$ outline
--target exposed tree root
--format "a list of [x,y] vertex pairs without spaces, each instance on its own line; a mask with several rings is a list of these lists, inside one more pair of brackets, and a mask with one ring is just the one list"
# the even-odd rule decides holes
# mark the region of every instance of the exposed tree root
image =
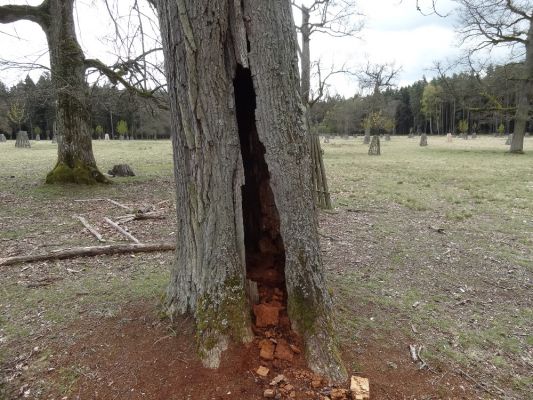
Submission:
[[85,164],[78,160],[73,168],[62,162],[58,162],[52,171],[46,176],[46,184],[65,183],[86,184],[107,183],[111,182],[96,168],[98,167]]

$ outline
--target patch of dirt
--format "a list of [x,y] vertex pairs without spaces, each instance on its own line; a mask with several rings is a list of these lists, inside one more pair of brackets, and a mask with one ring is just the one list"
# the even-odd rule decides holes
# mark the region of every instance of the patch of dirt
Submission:
[[[49,392],[48,398],[65,395],[69,399],[214,399],[233,399],[238,400],[263,399],[265,389],[272,389],[284,399],[321,399],[335,388],[306,369],[303,354],[291,352],[292,362],[276,357],[272,360],[260,359],[259,352],[261,338],[257,337],[252,343],[240,346],[234,345],[223,354],[221,366],[214,370],[204,368],[196,355],[191,321],[185,319],[171,325],[163,322],[157,318],[154,307],[144,303],[131,305],[119,316],[107,319],[89,320],[70,326],[63,336],[77,338],[63,348],[57,347],[58,354],[52,365],[54,371],[49,378],[59,384],[64,380],[65,369],[75,369],[75,382],[71,382],[69,393]],[[266,376],[260,376],[256,371],[262,365],[270,370]],[[272,385],[272,381],[281,374],[285,377],[279,383]]]
[[[223,356],[220,368],[213,370],[204,368],[195,353],[192,323],[185,319],[171,326],[158,319],[154,306],[143,303],[129,305],[121,315],[112,318],[85,320],[71,326],[61,334],[61,344],[57,342],[53,344],[55,356],[49,367],[48,382],[54,382],[55,389],[48,392],[44,398],[81,399],[158,399],[172,400],[195,399],[216,400],[229,399],[240,400],[263,399],[265,389],[274,389],[281,399],[326,400],[336,388],[307,369],[303,355],[295,353],[291,362],[278,359],[267,361],[259,357],[260,337],[250,344],[239,346],[233,345]],[[361,375],[370,378],[372,399],[467,399],[474,398],[464,382],[450,374],[437,374],[427,371],[419,371],[396,346],[388,346],[386,342],[364,341],[357,349],[357,361],[368,373]],[[261,365],[269,369],[267,377],[258,376],[257,370]],[[272,380],[281,374],[286,378],[278,384],[271,385]],[[383,368],[383,362],[388,359],[388,368]]]

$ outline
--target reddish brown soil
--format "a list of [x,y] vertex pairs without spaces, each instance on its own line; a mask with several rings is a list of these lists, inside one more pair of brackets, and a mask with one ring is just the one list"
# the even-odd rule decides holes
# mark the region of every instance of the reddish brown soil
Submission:
[[[69,328],[63,337],[76,337],[76,341],[60,350],[53,366],[55,370],[50,378],[58,382],[62,380],[61,372],[68,368],[75,368],[79,375],[67,399],[160,399],[164,400],[200,399],[211,400],[228,399],[241,400],[262,399],[264,390],[270,387],[269,382],[280,373],[285,375],[287,384],[294,385],[295,399],[325,399],[332,389],[323,379],[318,387],[312,388],[312,382],[318,378],[305,368],[305,361],[302,355],[295,355],[291,363],[279,360],[267,361],[259,359],[258,338],[248,345],[234,346],[224,353],[220,368],[216,370],[203,368],[195,354],[191,323],[185,319],[170,326],[158,319],[154,305],[134,304],[125,309],[121,316],[97,320],[87,320]],[[464,389],[467,384],[451,373],[419,371],[400,350],[401,346],[385,347],[374,341],[369,347],[363,342],[358,350],[357,363],[366,373],[361,375],[370,378],[372,399],[467,399],[476,398]],[[271,370],[266,378],[260,377],[255,372],[260,365],[267,366]],[[381,355],[385,355],[397,367],[383,369]],[[278,389],[282,399],[289,399],[289,392]],[[49,393],[49,399],[58,393]]]

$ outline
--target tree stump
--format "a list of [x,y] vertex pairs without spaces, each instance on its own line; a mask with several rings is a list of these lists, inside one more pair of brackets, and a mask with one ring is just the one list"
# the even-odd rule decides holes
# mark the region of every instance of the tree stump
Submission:
[[0,142],[6,142],[7,140],[5,135],[4,134],[0,134]]
[[450,143],[452,142],[453,138],[453,137],[452,133],[447,133],[446,138],[447,136],[447,142]]
[[387,141],[390,141],[391,139],[391,135],[389,134],[385,134],[384,138],[386,142]]
[[329,135],[325,135],[324,143],[329,143],[330,141]]
[[422,133],[420,137],[420,146],[423,146],[421,147],[427,146],[428,142],[427,144],[427,135],[426,133]]
[[380,140],[378,135],[373,135],[371,141],[368,153],[368,155],[380,155]]
[[471,139],[476,139],[477,137],[477,133],[474,131],[471,136]]
[[512,140],[513,136],[513,134],[509,134],[507,137],[505,144],[506,145],[511,145]]
[[41,139],[40,138],[40,134],[36,134],[35,139],[35,141],[40,141]]
[[19,131],[16,136],[16,140],[15,147],[22,148],[30,148],[31,146],[28,136],[27,132],[25,131]]
[[106,132],[104,139],[105,140],[110,140],[110,135],[107,133]]
[[52,138],[52,143],[57,143],[57,135],[53,135]]
[[135,176],[135,174],[129,165],[125,164],[121,164],[117,165],[114,165],[112,169],[108,171],[108,174],[114,176],[124,177],[129,176]]
[[365,144],[369,144],[371,140],[371,135],[370,128],[366,127],[368,128],[365,128],[365,132],[363,142]]
[[526,132],[525,135],[525,137],[529,137],[530,136],[530,132]]

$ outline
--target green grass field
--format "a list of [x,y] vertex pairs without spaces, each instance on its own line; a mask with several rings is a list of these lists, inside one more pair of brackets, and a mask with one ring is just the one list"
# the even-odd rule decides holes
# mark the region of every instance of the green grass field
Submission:
[[[336,307],[341,343],[351,371],[366,370],[371,375],[369,359],[376,356],[364,353],[365,348],[390,350],[402,354],[409,343],[423,344],[428,363],[436,369],[446,366],[452,371],[462,371],[485,386],[479,390],[479,397],[525,399],[533,390],[531,371],[533,363],[533,283],[533,139],[526,138],[525,155],[509,155],[504,138],[479,137],[475,140],[454,139],[450,144],[442,137],[429,137],[429,147],[418,147],[418,140],[394,136],[390,142],[382,142],[382,156],[368,156],[361,139],[333,139],[322,147],[335,210],[320,212],[320,230],[325,264]],[[15,149],[14,142],[0,143],[0,257],[81,245],[96,245],[94,238],[84,233],[73,215],[83,215],[114,240],[122,240],[100,222],[103,216],[116,216],[125,213],[104,202],[79,202],[75,201],[107,197],[130,205],[167,204],[168,220],[159,224],[131,224],[130,231],[144,241],[165,240],[173,235],[174,201],[171,145],[169,141],[94,141],[93,145],[99,167],[103,172],[120,163],[129,163],[137,177],[114,179],[114,184],[88,187],[43,185],[44,176],[54,166],[56,145],[46,142],[32,142],[32,149]],[[0,269],[0,367],[7,377],[20,356],[37,343],[44,347],[68,338],[63,335],[63,328],[81,319],[119,315],[124,306],[138,300],[156,303],[164,291],[171,254],[103,257],[8,267]],[[3,386],[7,397],[24,382],[32,382],[34,393],[44,393],[52,387],[67,395],[68,390],[46,381],[45,371],[53,362],[44,355],[38,365]],[[384,370],[394,358],[382,360]]]

